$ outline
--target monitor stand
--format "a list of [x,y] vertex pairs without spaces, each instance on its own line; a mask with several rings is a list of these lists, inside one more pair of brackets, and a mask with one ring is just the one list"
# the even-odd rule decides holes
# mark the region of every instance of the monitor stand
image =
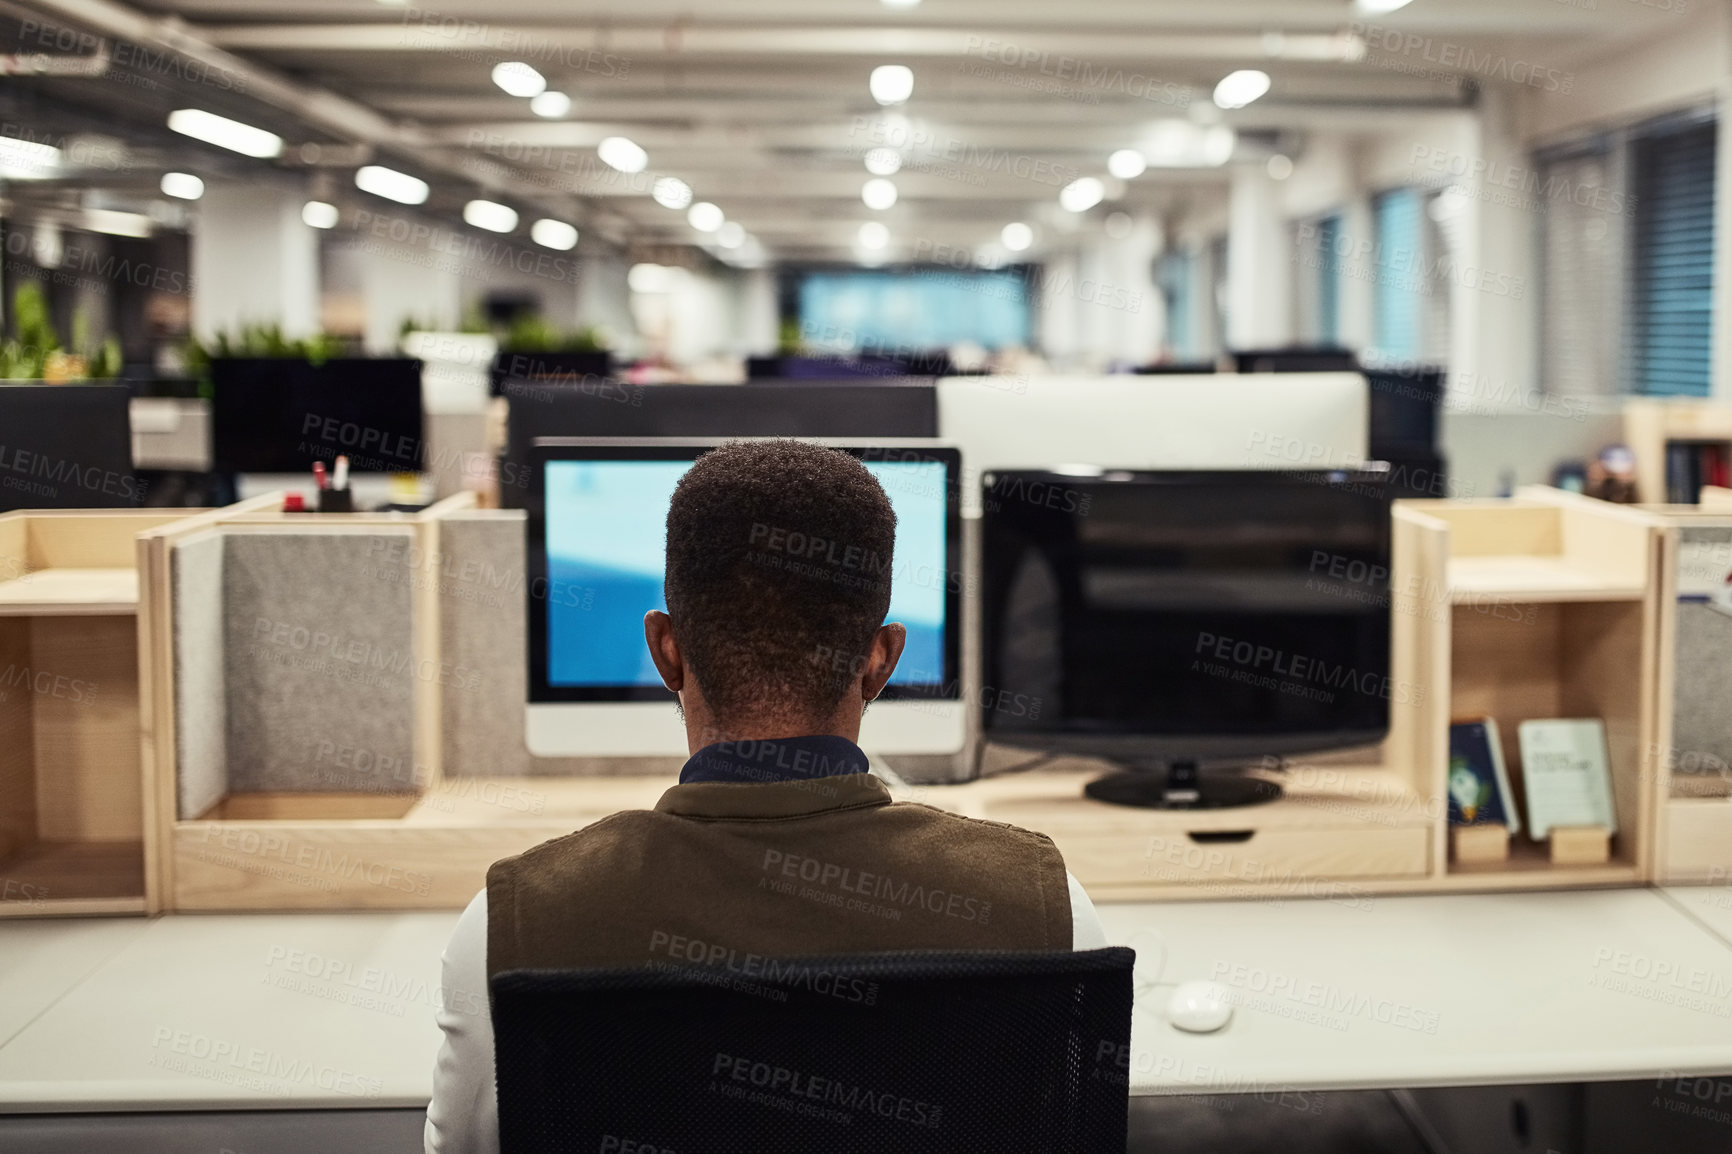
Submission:
[[1266,803],[1282,796],[1282,786],[1253,776],[1222,772],[1202,774],[1196,761],[1182,760],[1149,767],[1135,767],[1095,779],[1085,786],[1085,794],[1091,798],[1114,804],[1161,809],[1222,809]]

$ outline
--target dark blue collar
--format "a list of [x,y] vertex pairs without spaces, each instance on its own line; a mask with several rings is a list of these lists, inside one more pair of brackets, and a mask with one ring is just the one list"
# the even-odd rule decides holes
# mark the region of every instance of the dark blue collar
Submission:
[[790,781],[869,772],[868,758],[858,746],[844,738],[832,735],[814,735],[779,739],[727,741],[708,745],[692,755],[681,769],[680,784],[708,782],[751,783]]

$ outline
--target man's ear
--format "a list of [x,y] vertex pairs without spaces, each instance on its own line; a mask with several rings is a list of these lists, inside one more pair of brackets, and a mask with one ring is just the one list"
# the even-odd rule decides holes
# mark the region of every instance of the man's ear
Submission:
[[881,626],[877,629],[868,647],[866,666],[861,684],[861,694],[864,702],[871,702],[880,694],[893,672],[903,652],[906,641],[906,628],[900,623],[892,622]]
[[684,688],[685,676],[684,662],[676,641],[670,617],[665,612],[653,610],[645,614],[644,623],[646,642],[651,658],[666,688],[678,694]]

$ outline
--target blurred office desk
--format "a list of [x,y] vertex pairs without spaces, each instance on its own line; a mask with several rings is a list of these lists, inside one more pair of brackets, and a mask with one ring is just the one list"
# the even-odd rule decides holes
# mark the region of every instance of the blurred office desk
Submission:
[[[1721,890],[1621,890],[1384,897],[1322,900],[1099,905],[1109,940],[1144,950],[1128,1071],[1133,1093],[1219,1093],[1626,1080],[1674,1074],[1732,1074],[1732,912],[1716,926],[1696,911],[1732,894]],[[1188,1035],[1168,1025],[1163,1006],[1173,983],[1211,979],[1229,989],[1235,1016],[1222,1032]],[[1169,951],[1159,989],[1146,990],[1162,940]]]
[[[1165,983],[1210,977],[1228,986],[1238,1004],[1232,1022],[1216,1035],[1182,1035],[1164,1021],[1165,984],[1139,996],[1127,1073],[1134,1094],[1288,1093],[1330,1089],[1613,1080],[1679,1074],[1732,1074],[1732,916],[1721,917],[1721,937],[1694,911],[1732,893],[1721,889],[1355,898],[1351,901],[1199,902],[1099,906],[1110,940],[1136,945],[1152,963],[1165,940]],[[72,919],[0,922],[0,1112],[420,1110],[428,1099],[439,1036],[432,1017],[439,997],[470,998],[479,992],[440,992],[439,958],[457,911],[404,913],[181,915],[155,919]]]
[[[155,919],[9,921],[0,931],[0,1006],[32,1005],[28,1019],[0,1018],[0,1112],[37,1112],[424,1108],[430,1094],[432,1066],[440,1035],[433,1018],[440,992],[440,956],[458,912],[186,915]],[[41,961],[13,966],[21,944]],[[51,954],[60,956],[68,972],[54,973],[46,964]],[[94,927],[108,928],[109,940],[89,941]]]

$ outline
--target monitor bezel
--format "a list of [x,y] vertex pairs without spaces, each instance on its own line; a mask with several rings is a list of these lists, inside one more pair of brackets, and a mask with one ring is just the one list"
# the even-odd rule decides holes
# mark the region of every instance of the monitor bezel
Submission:
[[[548,678],[548,572],[546,542],[546,469],[549,462],[599,460],[696,461],[703,453],[729,442],[790,438],[552,438],[535,438],[530,451],[531,478],[526,503],[526,577],[528,697],[529,705],[674,701],[674,695],[664,687],[639,685],[553,685]],[[941,652],[943,668],[940,681],[887,684],[877,701],[957,701],[961,700],[962,570],[961,490],[961,452],[953,446],[921,439],[792,438],[849,452],[860,459],[941,463],[945,470],[945,622]]]

